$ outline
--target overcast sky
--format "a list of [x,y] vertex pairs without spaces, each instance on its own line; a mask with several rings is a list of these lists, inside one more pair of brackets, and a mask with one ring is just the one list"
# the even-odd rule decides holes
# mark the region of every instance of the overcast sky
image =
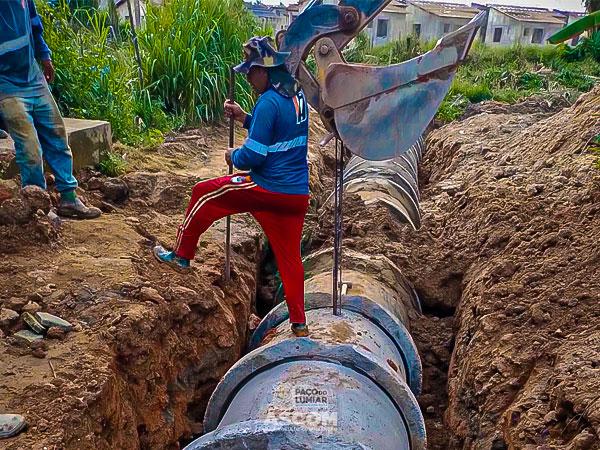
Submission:
[[[584,11],[583,3],[579,0],[495,0],[486,2],[485,0],[481,1],[473,0],[477,3],[483,4],[487,3],[494,4],[501,4],[523,6],[528,6],[543,7],[553,9],[553,8],[565,10],[580,11]],[[280,0],[262,0],[263,3],[268,4],[279,4]],[[447,0],[456,3],[470,4],[472,1],[464,0]],[[295,3],[295,1],[289,0],[281,0],[281,2],[285,4]]]

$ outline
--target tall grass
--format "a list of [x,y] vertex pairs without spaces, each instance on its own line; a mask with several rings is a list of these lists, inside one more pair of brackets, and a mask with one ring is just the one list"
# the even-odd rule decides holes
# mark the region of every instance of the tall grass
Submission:
[[[591,89],[600,76],[600,63],[594,59],[596,40],[588,40],[582,56],[581,51],[574,56],[573,51],[563,46],[527,46],[491,47],[479,42],[475,42],[465,63],[459,67],[449,93],[439,109],[438,118],[444,121],[450,121],[460,116],[469,104],[489,100],[513,103],[533,94],[557,91],[569,93],[569,91],[583,92]],[[414,36],[407,36],[382,46],[371,47],[368,38],[358,37],[345,55],[346,59],[351,62],[380,65],[396,64],[418,56],[434,47],[435,42],[421,42]]]
[[[139,33],[139,41],[143,56],[144,73],[149,81],[148,89],[152,96],[161,99],[170,113],[184,117],[187,124],[214,120],[221,117],[223,101],[227,93],[230,66],[239,62],[242,54],[242,44],[253,34],[258,32],[256,23],[251,13],[246,10],[241,0],[167,0],[163,6],[149,6],[144,26]],[[253,99],[247,83],[241,79],[237,83],[236,97],[241,104],[248,107]]]
[[[241,44],[253,34],[260,32],[254,18],[244,9],[242,0],[167,0],[161,8],[149,6],[145,24],[138,31],[144,71],[144,83],[140,87],[133,49],[129,36],[129,25],[125,22],[119,23],[114,14],[92,8],[72,9],[68,0],[59,0],[54,7],[43,1],[38,2],[38,11],[44,23],[45,31],[44,35],[52,51],[57,73],[52,89],[63,113],[72,117],[107,120],[111,123],[114,137],[128,145],[153,144],[166,131],[182,125],[194,125],[204,121],[217,120],[222,114],[222,105],[227,93],[229,66],[240,61],[242,54]],[[251,103],[251,92],[245,80],[238,78],[237,97],[246,108]]]

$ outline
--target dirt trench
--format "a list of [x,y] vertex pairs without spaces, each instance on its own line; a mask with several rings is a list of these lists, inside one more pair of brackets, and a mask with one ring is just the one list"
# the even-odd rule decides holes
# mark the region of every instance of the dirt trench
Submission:
[[[600,86],[591,92],[582,96],[572,107],[543,110],[527,104],[497,108],[495,104],[466,119],[432,131],[427,138],[427,149],[420,173],[422,228],[415,232],[407,225],[399,224],[384,206],[366,210],[358,197],[347,196],[345,212],[345,247],[389,257],[414,285],[423,303],[424,315],[411,319],[411,331],[420,352],[424,368],[424,388],[419,400],[426,421],[429,449],[535,449],[600,449],[600,291],[598,247],[600,236],[600,173],[595,165],[597,156],[588,153],[585,146],[600,130]],[[316,229],[313,245],[330,245],[331,225],[327,213]]]
[[[365,253],[385,255],[400,266],[423,300],[424,315],[411,318],[411,329],[424,364],[424,393],[418,398],[426,419],[430,449],[600,449],[598,406],[600,388],[598,252],[598,172],[593,166],[594,157],[582,150],[594,131],[598,132],[599,89],[583,96],[572,108],[536,113],[537,108],[491,108],[430,133],[420,175],[423,225],[417,232],[400,223],[383,207],[366,208],[357,197],[346,197],[344,245]],[[264,256],[261,235],[254,221],[242,215],[234,220],[234,278],[230,286],[222,284],[223,223],[212,228],[204,239],[191,276],[159,268],[148,252],[154,240],[171,244],[194,181],[223,173],[222,152],[226,144],[226,129],[210,128],[174,136],[153,152],[128,156],[134,172],[123,177],[128,192],[125,200],[118,197],[120,182],[81,173],[86,197],[108,213],[97,222],[65,222],[57,229],[42,215],[24,225],[0,227],[0,302],[17,310],[29,302],[74,322],[78,329],[63,340],[48,340],[44,358],[34,358],[29,349],[16,346],[9,335],[24,325],[20,321],[4,327],[0,340],[0,410],[26,414],[31,429],[14,439],[2,442],[3,448],[130,449],[175,448],[201,432],[202,410],[221,375],[242,355]],[[332,149],[319,149],[316,144],[324,130],[313,128],[311,138],[311,189],[314,197],[305,232],[305,246],[314,250],[331,244],[331,208],[320,203],[332,186]],[[261,273],[259,297],[272,299],[275,277]]]

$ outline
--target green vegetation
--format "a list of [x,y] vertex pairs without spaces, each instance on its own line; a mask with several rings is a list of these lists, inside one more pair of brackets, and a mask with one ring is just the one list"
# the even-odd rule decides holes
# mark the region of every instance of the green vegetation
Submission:
[[[45,37],[52,51],[57,73],[52,89],[63,113],[71,117],[108,120],[111,124],[115,138],[127,145],[152,145],[161,139],[163,133],[177,127],[218,119],[222,113],[222,104],[227,92],[229,67],[241,58],[241,44],[253,34],[260,32],[252,16],[243,6],[242,0],[167,0],[163,7],[149,7],[144,25],[138,31],[145,82],[140,86],[133,48],[129,34],[130,24],[118,21],[113,5],[106,11],[100,11],[88,5],[78,8],[66,0],[59,0],[55,7],[43,2],[38,2],[38,10],[45,27]],[[250,87],[238,76],[237,97],[242,105],[249,106],[251,99]],[[107,171],[113,169],[113,160],[108,160]]]
[[127,165],[124,159],[119,155],[115,153],[109,152],[104,155],[98,166],[99,171],[107,176],[111,177],[115,177],[124,174],[126,171]]
[[[569,46],[530,46],[492,47],[476,42],[470,52],[467,62],[459,68],[449,93],[439,109],[438,118],[446,123],[460,116],[469,104],[489,100],[513,103],[531,95],[560,91],[567,95],[590,90],[600,78],[600,55],[595,46],[596,38],[600,50],[600,37],[597,32],[593,39],[588,39],[576,53]],[[370,48],[367,37],[361,36],[356,39],[345,55],[350,61],[384,65],[398,63],[414,57],[433,48],[436,42],[421,42],[410,36],[383,46]]]

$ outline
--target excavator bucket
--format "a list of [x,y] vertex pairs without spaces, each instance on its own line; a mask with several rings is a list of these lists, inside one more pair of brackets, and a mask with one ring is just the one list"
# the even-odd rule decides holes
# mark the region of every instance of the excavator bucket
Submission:
[[325,104],[333,108],[336,128],[341,139],[352,153],[369,160],[385,160],[400,156],[416,142],[433,118],[450,87],[459,63],[464,60],[479,28],[485,19],[483,11],[462,28],[441,38],[433,49],[425,54],[399,64],[382,67],[349,64],[342,62],[330,64],[326,71],[322,96]]

